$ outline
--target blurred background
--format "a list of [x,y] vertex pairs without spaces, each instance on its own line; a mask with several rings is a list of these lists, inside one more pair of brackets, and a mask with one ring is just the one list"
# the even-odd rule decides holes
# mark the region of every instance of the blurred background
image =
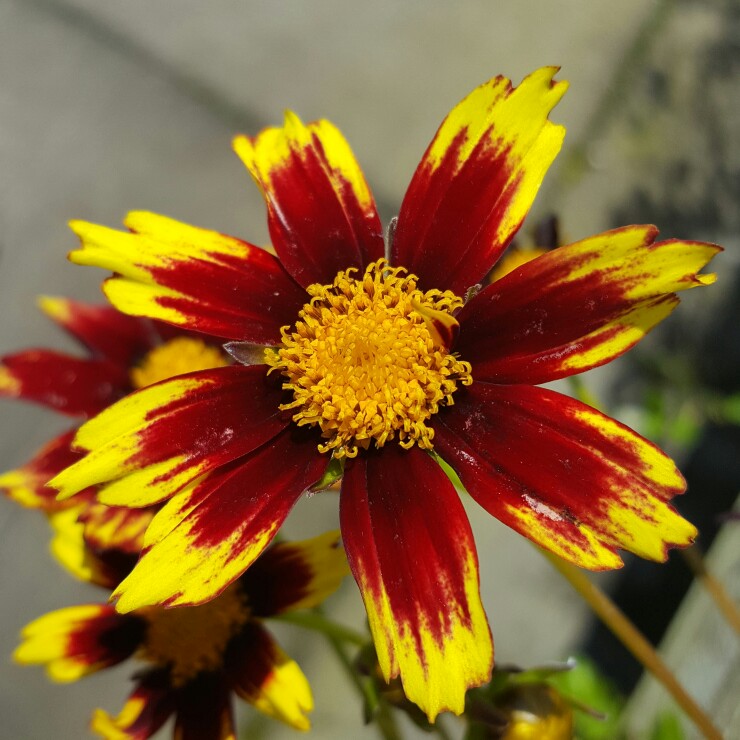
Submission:
[[[77,243],[65,225],[73,217],[116,226],[129,209],[148,209],[260,243],[267,242],[263,202],[230,147],[231,136],[279,123],[288,106],[306,120],[326,116],[344,131],[371,184],[385,220],[394,215],[417,162],[446,112],[473,87],[499,73],[516,82],[540,65],[556,64],[572,87],[551,117],[568,128],[564,150],[546,179],[523,238],[536,219],[556,212],[566,242],[623,224],[656,222],[665,236],[718,242],[727,248],[712,266],[721,275],[717,287],[687,295],[682,308],[636,352],[584,380],[614,414],[668,448],[679,459],[691,486],[678,507],[702,529],[702,546],[707,549],[740,489],[740,320],[738,234],[740,211],[740,4],[735,0],[498,0],[416,0],[375,2],[260,0],[0,0],[0,355],[29,346],[75,349],[34,306],[39,293],[100,301],[101,272],[70,266],[64,256]],[[22,738],[83,738],[93,706],[117,712],[127,696],[130,665],[69,687],[51,685],[39,669],[15,667],[8,659],[23,624],[49,610],[102,597],[62,573],[47,553],[48,529],[42,517],[2,499],[0,508],[0,736]],[[530,667],[586,649],[620,690],[630,692],[640,676],[636,666],[592,623],[587,610],[532,546],[471,505],[469,511],[478,542],[484,602],[491,621],[499,661]],[[736,639],[695,590],[668,639],[669,663],[724,728],[740,724],[740,656]],[[374,728],[361,728],[360,703],[320,638],[292,629],[278,629],[288,652],[299,660],[315,689],[314,733],[320,738],[375,737]],[[675,552],[669,566],[635,564],[601,579],[653,639],[659,641],[692,578]],[[0,470],[16,467],[69,422],[36,407],[1,401]],[[290,536],[314,534],[337,523],[336,501],[330,493],[301,502],[287,525]],[[712,563],[736,597],[740,597],[740,524],[719,540]],[[662,693],[643,682],[634,698],[629,721],[636,737],[644,737],[658,710],[671,705]],[[349,624],[361,625],[364,615],[354,583],[350,579],[328,607]],[[290,737],[291,731],[242,713],[253,736]]]

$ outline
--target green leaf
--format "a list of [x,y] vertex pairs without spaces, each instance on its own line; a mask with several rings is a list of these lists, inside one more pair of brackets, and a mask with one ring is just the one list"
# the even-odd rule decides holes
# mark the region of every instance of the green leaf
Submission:
[[720,404],[720,413],[724,421],[731,424],[740,425],[740,394],[735,394],[723,399]]
[[570,699],[577,710],[583,707],[587,707],[601,714],[604,718],[597,718],[584,711],[576,711],[575,716],[576,737],[580,740],[614,740],[620,737],[618,726],[619,715],[623,706],[623,700],[607,679],[600,674],[594,663],[584,656],[578,656],[576,666],[572,670],[552,675],[547,682],[560,691],[564,697]]
[[665,711],[659,715],[654,724],[650,736],[650,740],[685,740],[685,734],[679,718],[673,713],[669,711]]

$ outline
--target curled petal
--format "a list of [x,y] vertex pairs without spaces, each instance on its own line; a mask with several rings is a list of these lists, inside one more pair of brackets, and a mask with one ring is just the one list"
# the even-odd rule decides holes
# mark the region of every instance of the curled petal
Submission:
[[525,264],[488,287],[469,302],[458,315],[461,331],[457,349],[466,360],[471,362],[475,379],[499,383],[541,383],[575,374],[608,362],[631,348],[679,304],[675,292],[715,282],[715,275],[698,274],[719,250],[717,246],[695,242],[666,241],[653,243],[658,231],[652,226],[630,226],[601,234],[554,250]]
[[243,699],[268,716],[282,721],[296,729],[305,731],[311,728],[307,715],[313,708],[313,699],[308,681],[298,665],[285,654],[265,629],[255,621],[247,624],[241,634],[232,640],[225,658],[225,670],[234,691]]
[[285,611],[317,606],[338,588],[349,569],[338,531],[332,531],[306,541],[277,543],[263,554],[244,574],[241,581],[245,589],[252,614],[258,617],[268,617]]
[[131,389],[127,370],[106,360],[81,359],[50,350],[33,349],[2,357],[0,367],[0,396],[15,398],[40,404],[60,413],[72,416],[90,416],[94,415],[118,399]]
[[55,477],[49,484],[60,490],[60,498],[64,499],[91,485],[101,484],[98,495],[100,501],[109,505],[146,506],[162,501],[200,476],[249,452],[273,437],[288,424],[278,409],[282,392],[266,379],[264,366],[234,366],[193,373],[166,380],[129,395],[81,427],[75,439],[75,446],[90,452],[84,458]]
[[651,560],[666,560],[668,547],[690,545],[697,531],[666,502],[685,490],[685,482],[673,462],[658,448],[623,425],[580,402],[553,391],[535,387],[476,383],[456,397],[456,404],[438,416],[435,422],[435,449],[455,469],[466,489],[487,511],[534,542],[581,567],[597,570],[621,567],[622,561],[615,550],[624,549]]
[[415,447],[405,452],[395,445],[384,448],[381,454],[359,457],[347,465],[340,501],[341,527],[350,566],[362,593],[383,676],[387,681],[400,675],[406,696],[421,707],[431,722],[440,711],[463,712],[466,689],[489,680],[493,657],[491,636],[479,594],[478,563],[472,532],[458,496],[446,475],[428,454]]
[[306,294],[287,274],[275,257],[259,247],[219,233],[187,225],[153,213],[135,212],[127,216],[125,223],[132,233],[127,233],[80,221],[71,222],[70,227],[80,237],[81,247],[70,254],[70,259],[77,264],[96,266],[113,271],[118,275],[105,282],[104,291],[114,306],[125,313],[158,319],[185,328],[230,339],[277,345],[280,340],[280,327],[291,323],[306,299]]
[[153,604],[177,606],[198,604],[212,599],[243,573],[268,545],[299,497],[322,473],[327,461],[317,450],[315,438],[296,440],[293,429],[289,429],[248,457],[238,460],[173,497],[155,516],[147,532],[141,559],[131,574],[114,593],[119,611],[126,612]]
[[144,623],[138,617],[118,614],[110,605],[97,604],[71,607],[49,613],[28,624],[21,632],[22,641],[12,656],[17,663],[45,665],[47,674],[55,682],[72,682],[99,670],[116,664],[126,659],[138,648],[144,635]]
[[268,208],[270,234],[276,251],[286,269],[304,288],[313,283],[330,284],[337,273],[350,267],[364,269],[369,263],[382,257],[384,253],[382,229],[374,201],[361,170],[341,132],[328,121],[322,120],[304,125],[294,113],[287,112],[283,128],[268,128],[255,137],[238,136],[234,141],[234,148],[263,192]]
[[441,288],[463,295],[470,286],[481,281],[516,233],[531,205],[548,168],[561,148],[565,130],[546,119],[566,91],[568,83],[552,81],[557,68],[545,67],[528,76],[515,89],[507,78],[497,77],[477,88],[452,110],[442,124],[418,166],[401,207],[392,248],[392,264],[404,266],[419,277],[422,289]]

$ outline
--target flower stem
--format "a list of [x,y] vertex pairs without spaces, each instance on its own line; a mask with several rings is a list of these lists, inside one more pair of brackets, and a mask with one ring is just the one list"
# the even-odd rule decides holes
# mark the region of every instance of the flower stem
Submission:
[[383,740],[402,740],[390,708],[378,696],[372,681],[363,679],[359,674],[345,647],[346,642],[359,647],[366,645],[369,640],[368,636],[338,624],[325,616],[319,609],[300,612],[289,612],[272,618],[323,634],[364,703],[366,708],[373,713],[372,718]]
[[441,717],[438,717],[435,722],[433,726],[434,730],[439,737],[443,740],[451,740],[451,736],[444,724]]
[[695,577],[700,582],[727,622],[738,635],[740,635],[740,611],[723,585],[707,568],[699,546],[695,545],[684,550],[681,550],[681,554]]
[[315,611],[289,612],[273,617],[280,621],[289,623],[324,634],[328,638],[333,638],[342,643],[350,643],[357,646],[364,646],[368,641],[368,637],[352,629],[336,623],[319,612]]
[[604,592],[600,589],[579,569],[557,556],[543,550],[543,554],[579,594],[595,613],[633,655],[666,689],[681,708],[709,740],[722,740],[722,735],[702,709],[685,690],[645,637]]
[[401,736],[388,706],[378,698],[371,680],[364,680],[360,677],[341,640],[332,635],[325,633],[326,638],[335,654],[344,668],[351,682],[362,698],[366,707],[372,709],[374,722],[383,740],[401,740]]

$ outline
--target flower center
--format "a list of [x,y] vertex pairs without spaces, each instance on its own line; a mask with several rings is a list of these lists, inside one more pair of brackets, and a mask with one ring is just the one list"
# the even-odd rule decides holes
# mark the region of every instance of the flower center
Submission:
[[223,353],[217,348],[207,344],[199,339],[187,337],[179,337],[168,341],[148,352],[139,364],[130,370],[130,378],[134,388],[139,389],[180,374],[226,366],[228,362]]
[[446,321],[455,324],[452,313],[463,305],[463,300],[449,291],[434,290],[423,292],[416,288],[418,278],[400,267],[389,267],[384,259],[369,265],[362,277],[353,277],[355,267],[339,273],[331,285],[314,284],[306,288],[312,300],[303,307],[294,326],[282,328],[282,348],[265,351],[266,362],[288,378],[283,387],[292,391],[294,400],[280,407],[296,411],[292,419],[299,425],[319,425],[326,443],[318,446],[321,452],[333,451],[335,458],[356,457],[359,448],[367,449],[373,440],[378,448],[394,438],[407,450],[415,443],[425,449],[432,449],[433,430],[425,423],[443,405],[450,404],[458,384],[472,384],[471,366],[450,353],[430,325],[429,315],[444,316]]
[[169,666],[171,679],[174,686],[181,686],[202,671],[211,671],[220,667],[228,643],[250,617],[245,596],[240,584],[236,583],[210,602],[194,607],[181,607],[169,609],[154,607],[139,612],[148,622],[146,636],[140,657],[160,665]]

